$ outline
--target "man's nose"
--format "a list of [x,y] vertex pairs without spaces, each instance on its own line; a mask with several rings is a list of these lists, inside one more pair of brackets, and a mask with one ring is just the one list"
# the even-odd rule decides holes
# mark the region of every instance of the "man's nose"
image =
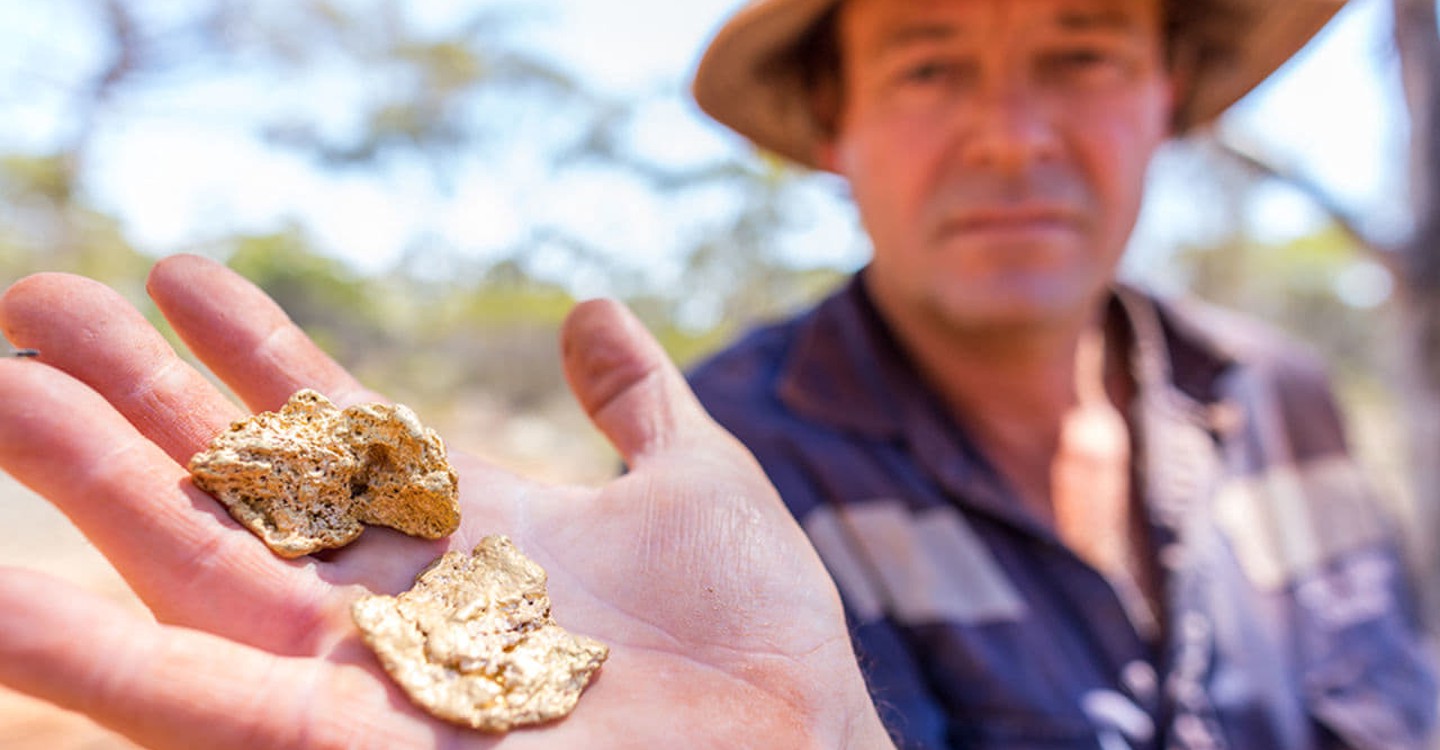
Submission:
[[956,114],[958,125],[956,134],[962,160],[967,167],[989,169],[1010,173],[1021,171],[1034,164],[1054,159],[1058,154],[1059,142],[1053,117],[1044,103],[1034,92],[1019,86],[991,87],[962,106]]

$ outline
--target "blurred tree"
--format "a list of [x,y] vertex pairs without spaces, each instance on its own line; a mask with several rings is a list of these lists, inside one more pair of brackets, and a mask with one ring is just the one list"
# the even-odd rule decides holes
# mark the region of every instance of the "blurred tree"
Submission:
[[[743,154],[720,157],[712,164],[679,169],[640,155],[634,133],[640,103],[599,95],[550,61],[513,40],[510,32],[543,15],[543,5],[482,3],[443,24],[421,24],[410,6],[398,0],[185,0],[99,0],[70,3],[102,53],[81,66],[64,119],[68,125],[50,154],[16,155],[7,172],[15,176],[1,210],[28,211],[31,238],[24,243],[0,235],[3,252],[44,261],[12,264],[14,276],[34,267],[110,274],[97,259],[135,256],[116,221],[88,207],[96,143],[124,128],[130,115],[185,106],[166,94],[188,81],[250,77],[270,83],[283,107],[261,101],[240,122],[268,144],[310,158],[319,168],[369,174],[421,164],[442,189],[452,189],[464,169],[513,149],[519,131],[545,142],[539,147],[551,172],[597,168],[637,175],[652,192],[673,204],[705,191],[731,194],[733,204],[677,238],[676,256],[687,281],[683,288],[607,261],[624,252],[596,246],[568,226],[536,224],[499,257],[502,264],[478,289],[497,295],[501,278],[524,285],[536,271],[529,259],[543,246],[562,257],[560,272],[539,272],[536,284],[554,284],[583,266],[604,292],[645,299],[658,326],[678,315],[686,329],[708,328],[723,320],[740,323],[779,313],[813,297],[830,274],[793,268],[773,250],[773,237],[795,226],[808,177],[775,161]],[[349,309],[329,291],[301,294],[304,284],[336,279],[339,267],[281,270],[284,263],[315,264],[315,237],[295,224],[256,236],[225,229],[179,249],[235,258],[322,337],[349,357],[356,335],[320,326],[320,307],[333,303]],[[461,248],[432,249],[405,258],[420,275],[440,276],[464,285],[486,273],[482,266],[459,267],[445,256]],[[319,101],[296,100],[291,91],[325,91]],[[492,304],[469,310],[476,318],[504,307]]]
[[233,248],[229,253],[228,265],[261,287],[286,310],[290,317],[328,351],[343,361],[356,362],[367,349],[383,343],[383,309],[375,304],[376,291],[373,283],[357,278],[341,261],[314,253],[305,234],[298,228],[292,227],[282,232],[259,236],[241,236],[232,239]]
[[[1411,186],[1414,229],[1400,249],[1398,265],[1404,328],[1407,342],[1406,372],[1409,382],[1405,398],[1411,425],[1415,488],[1422,529],[1419,546],[1420,568],[1428,573],[1440,567],[1440,37],[1435,0],[1393,0],[1396,21],[1395,37],[1411,119]],[[1432,585],[1427,589],[1431,634],[1440,635],[1440,588]]]
[[[587,133],[587,138],[557,156],[557,163],[575,167],[597,162],[628,172],[675,206],[718,193],[734,198],[696,223],[678,242],[673,254],[681,267],[682,286],[628,287],[628,297],[655,328],[672,328],[677,340],[684,339],[682,362],[704,353],[703,340],[719,346],[729,335],[758,321],[777,317],[817,299],[841,280],[849,269],[805,266],[785,256],[784,237],[836,217],[816,215],[815,197],[827,189],[828,177],[797,168],[765,151],[750,151],[728,155],[700,165],[674,167],[646,157],[635,149],[633,141],[621,136],[635,116],[634,109],[614,112]],[[554,228],[543,229],[534,237],[569,254],[571,264],[585,264],[609,254],[586,239]]]
[[134,300],[141,296],[144,276],[150,262],[127,242],[115,218],[91,206],[78,189],[71,161],[66,155],[42,155],[0,154],[0,279],[11,279],[43,270],[64,270],[105,279],[115,279],[122,292]]
[[1261,242],[1238,231],[1220,245],[1182,249],[1175,261],[1190,270],[1190,289],[1199,296],[1229,308],[1246,311],[1308,341],[1342,378],[1363,378],[1395,353],[1388,348],[1394,337],[1376,336],[1377,331],[1387,326],[1391,311],[1381,292],[1347,287],[1366,283],[1365,273],[1385,274],[1339,223],[1332,223],[1313,232],[1278,243]]
[[[131,246],[118,219],[93,204],[96,144],[125,129],[134,112],[185,117],[168,93],[189,81],[249,76],[273,82],[278,93],[296,87],[324,91],[328,82],[356,82],[351,90],[301,108],[268,106],[260,101],[243,124],[273,146],[307,156],[321,169],[375,172],[404,161],[424,164],[438,184],[449,187],[456,166],[501,136],[486,107],[495,100],[536,100],[566,123],[556,136],[584,140],[602,102],[547,61],[510,42],[508,31],[536,14],[535,6],[490,4],[437,27],[422,27],[399,0],[255,0],[241,4],[232,0],[99,0],[68,3],[66,10],[79,19],[96,55],[79,57],[61,78],[70,80],[59,130],[44,153],[0,153],[0,283],[40,270],[76,272],[109,282],[145,309],[143,279],[152,260]],[[554,330],[570,301],[561,290],[528,282],[513,264],[428,282],[404,273],[385,278],[358,278],[345,264],[318,251],[316,239],[296,222],[257,235],[225,227],[191,246],[168,248],[219,256],[264,288],[327,350],[383,387],[414,376],[416,390],[430,396],[474,378],[516,404],[536,400],[538,390],[563,390],[554,361]],[[617,112],[623,105],[603,104],[606,112]]]
[[[147,259],[131,245],[120,222],[95,203],[96,147],[137,112],[187,115],[194,104],[165,94],[196,80],[222,92],[239,77],[262,81],[274,96],[247,104],[238,125],[266,144],[304,157],[319,170],[348,175],[424,172],[444,192],[512,155],[522,141],[541,155],[531,166],[557,175],[602,170],[632,179],[667,214],[704,217],[666,227],[670,268],[660,272],[563,221],[520,216],[525,229],[506,249],[483,256],[434,236],[412,238],[410,251],[392,274],[363,278],[324,252],[312,229],[299,222],[258,232],[217,227],[213,234],[173,248],[225,258],[272,293],[310,333],[372,384],[433,402],[485,389],[522,408],[545,402],[561,390],[553,333],[575,294],[601,292],[626,296],[679,361],[699,357],[748,323],[782,313],[819,296],[850,268],[808,267],[787,253],[787,240],[838,218],[817,208],[817,193],[836,203],[834,184],[736,148],[704,162],[677,166],[645,145],[656,138],[639,127],[645,102],[607,97],[518,42],[512,32],[543,12],[539,3],[475,3],[444,24],[421,24],[414,5],[395,0],[61,0],[54,4],[84,18],[96,56],[82,61],[54,144],[37,152],[0,153],[0,279],[41,269],[77,271],[110,280],[138,299]],[[1345,305],[1334,282],[1361,262],[1343,246],[1354,222],[1321,192],[1311,192],[1337,216],[1334,226],[1293,242],[1258,243],[1238,229],[1255,180],[1225,174],[1210,161],[1223,182],[1218,208],[1237,228],[1212,250],[1185,254],[1193,285],[1209,296],[1295,327],[1340,362],[1372,357],[1365,334],[1376,314]],[[1433,68],[1433,1],[1392,0],[1401,11],[1432,14],[1398,27],[1431,31],[1403,50],[1417,114]],[[1440,299],[1417,270],[1407,301]],[[1434,226],[1417,226],[1415,248],[1436,247]],[[1440,342],[1417,322],[1415,340]],[[1401,274],[1393,253],[1374,255]],[[1427,313],[1416,306],[1409,319],[1421,322]],[[1418,218],[1436,213],[1417,205]],[[414,183],[395,179],[397,191]]]
[[[1399,242],[1377,236],[1356,213],[1323,186],[1299,172],[1281,165],[1251,145],[1222,140],[1217,144],[1232,157],[1266,179],[1278,179],[1308,195],[1333,221],[1330,238],[1318,246],[1310,240],[1285,262],[1286,300],[1280,303],[1302,317],[1310,339],[1328,345],[1333,361],[1343,362],[1358,349],[1371,365],[1383,359],[1392,337],[1375,335],[1375,329],[1399,327],[1398,347],[1387,355],[1398,361],[1400,392],[1397,397],[1408,420],[1410,450],[1409,487],[1416,523],[1409,526],[1414,562],[1424,581],[1440,564],[1440,27],[1436,0],[1390,0],[1393,22],[1393,43],[1410,117],[1409,169],[1411,230]],[[1337,242],[1363,250],[1376,269],[1382,269],[1394,282],[1393,318],[1338,316],[1315,306],[1316,299],[1293,285],[1336,279],[1342,267],[1334,266]],[[1440,635],[1440,587],[1428,586],[1425,591],[1428,624],[1433,635]],[[1232,293],[1245,293],[1243,282]]]

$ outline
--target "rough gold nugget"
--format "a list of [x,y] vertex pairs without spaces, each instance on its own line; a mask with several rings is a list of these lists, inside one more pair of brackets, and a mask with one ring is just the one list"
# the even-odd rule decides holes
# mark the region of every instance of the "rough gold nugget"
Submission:
[[387,526],[415,536],[433,539],[450,535],[460,524],[456,473],[448,464],[443,443],[433,431],[422,426],[412,410],[400,405],[362,404],[341,411],[317,391],[301,390],[278,412],[265,412],[237,422],[213,440],[207,450],[192,457],[189,467],[194,483],[220,500],[237,520],[260,537],[276,553],[288,559],[350,543],[363,531],[363,524]]
[[561,629],[551,617],[544,569],[521,554],[505,535],[484,538],[469,556],[459,552],[446,553],[418,576],[414,587],[398,596],[366,596],[352,606],[352,616],[389,674],[417,704],[439,718],[487,731],[501,731],[564,717],[571,711],[589,680],[609,654],[606,645]]

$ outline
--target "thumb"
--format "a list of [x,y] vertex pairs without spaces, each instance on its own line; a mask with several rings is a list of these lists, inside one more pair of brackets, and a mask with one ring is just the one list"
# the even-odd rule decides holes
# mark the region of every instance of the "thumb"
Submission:
[[613,300],[597,299],[580,303],[570,312],[560,332],[565,375],[576,398],[597,428],[608,438],[627,464],[639,468],[647,458],[681,444],[719,433],[719,427],[708,417],[680,373],[654,338],[625,306]]

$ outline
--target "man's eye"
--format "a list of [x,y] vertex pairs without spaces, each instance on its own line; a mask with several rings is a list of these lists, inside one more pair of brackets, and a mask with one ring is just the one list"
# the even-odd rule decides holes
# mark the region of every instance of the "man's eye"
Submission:
[[1123,73],[1126,68],[1125,58],[1113,51],[1100,48],[1086,48],[1062,49],[1042,58],[1041,65],[1042,72],[1050,77],[1082,77],[1088,80],[1098,77],[1116,76]]
[[917,83],[933,82],[942,78],[946,72],[946,68],[942,63],[928,62],[911,66],[902,73],[902,78],[908,82]]
[[902,82],[911,85],[931,85],[957,82],[964,74],[963,66],[953,61],[937,60],[915,63],[902,69],[899,77]]
[[1114,56],[1104,51],[1093,49],[1076,49],[1058,53],[1051,58],[1057,66],[1079,69],[1107,65],[1117,62]]

